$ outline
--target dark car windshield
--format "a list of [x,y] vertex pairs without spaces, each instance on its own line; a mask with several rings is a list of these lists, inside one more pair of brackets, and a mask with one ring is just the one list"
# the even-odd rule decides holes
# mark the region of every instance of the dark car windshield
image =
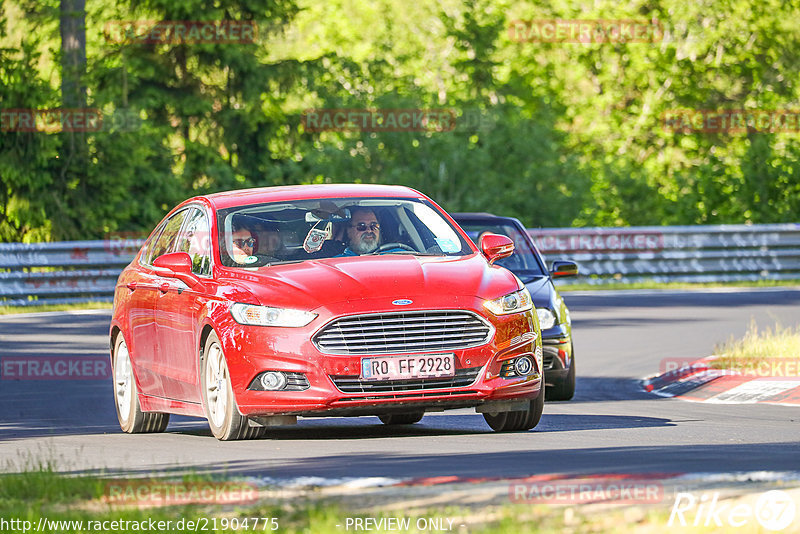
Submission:
[[231,267],[254,267],[335,257],[388,254],[455,256],[473,253],[468,244],[434,206],[422,200],[373,198],[348,198],[344,199],[311,199],[241,206],[218,211],[217,217],[221,263]]
[[508,223],[483,220],[465,220],[457,219],[460,225],[477,246],[481,235],[486,232],[507,236],[514,242],[515,250],[511,256],[497,261],[496,264],[509,269],[526,282],[533,278],[546,275],[541,264],[537,259],[537,253],[530,245],[516,225]]

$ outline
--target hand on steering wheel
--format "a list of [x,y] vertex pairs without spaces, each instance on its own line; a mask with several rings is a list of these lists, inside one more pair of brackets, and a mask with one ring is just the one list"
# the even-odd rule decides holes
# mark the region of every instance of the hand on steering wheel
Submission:
[[392,249],[400,249],[409,251],[414,252],[418,252],[417,250],[410,246],[406,244],[397,242],[389,242],[391,243],[386,243],[378,247],[372,254],[376,254],[388,251]]

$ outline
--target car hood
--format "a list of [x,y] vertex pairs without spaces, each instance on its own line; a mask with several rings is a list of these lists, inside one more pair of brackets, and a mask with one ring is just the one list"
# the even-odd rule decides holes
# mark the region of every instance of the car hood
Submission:
[[310,310],[328,304],[380,298],[395,299],[439,295],[450,305],[456,305],[460,297],[491,299],[499,297],[520,288],[516,277],[504,268],[489,265],[481,255],[475,254],[465,257],[434,257],[403,255],[392,255],[331,258],[265,267],[259,269],[230,271],[224,278],[249,291],[264,305],[306,309]]
[[530,293],[535,307],[552,307],[552,301],[554,297],[553,292],[553,287],[548,278],[542,277],[527,283],[526,286]]

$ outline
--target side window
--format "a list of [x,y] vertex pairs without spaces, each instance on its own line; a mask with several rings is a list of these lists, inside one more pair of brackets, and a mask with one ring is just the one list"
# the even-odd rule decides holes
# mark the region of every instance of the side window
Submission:
[[203,276],[211,276],[211,262],[210,251],[211,247],[210,230],[208,219],[201,209],[194,208],[190,210],[186,217],[186,223],[178,241],[176,251],[188,253],[192,260],[192,271],[196,274]]
[[148,240],[145,244],[144,248],[145,250],[140,259],[140,262],[147,265],[151,264],[151,258],[153,250],[163,230],[166,223],[162,223],[152,234]]
[[156,241],[151,251],[148,256],[147,264],[152,264],[155,259],[162,255],[173,251],[179,234],[180,229],[184,220],[187,210],[182,210],[171,217],[166,223],[163,231]]

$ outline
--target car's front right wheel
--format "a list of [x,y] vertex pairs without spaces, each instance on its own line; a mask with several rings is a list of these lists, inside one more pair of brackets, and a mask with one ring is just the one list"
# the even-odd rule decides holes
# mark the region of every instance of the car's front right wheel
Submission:
[[538,396],[534,399],[530,400],[528,408],[526,410],[491,413],[483,413],[484,417],[487,423],[494,431],[501,432],[505,432],[529,430],[533,428],[539,423],[543,411],[545,394],[544,390],[543,382]]
[[228,366],[218,336],[213,331],[208,337],[201,358],[201,373],[202,397],[205,411],[212,434],[221,441],[252,439],[257,438],[264,434],[265,428],[261,426],[251,426],[248,418],[240,414],[233,394]]
[[115,340],[113,356],[113,376],[115,403],[116,411],[121,429],[127,433],[148,433],[163,432],[167,427],[169,420],[169,413],[144,412],[141,408],[138,397],[138,392],[132,366],[129,350],[123,334],[119,332]]

